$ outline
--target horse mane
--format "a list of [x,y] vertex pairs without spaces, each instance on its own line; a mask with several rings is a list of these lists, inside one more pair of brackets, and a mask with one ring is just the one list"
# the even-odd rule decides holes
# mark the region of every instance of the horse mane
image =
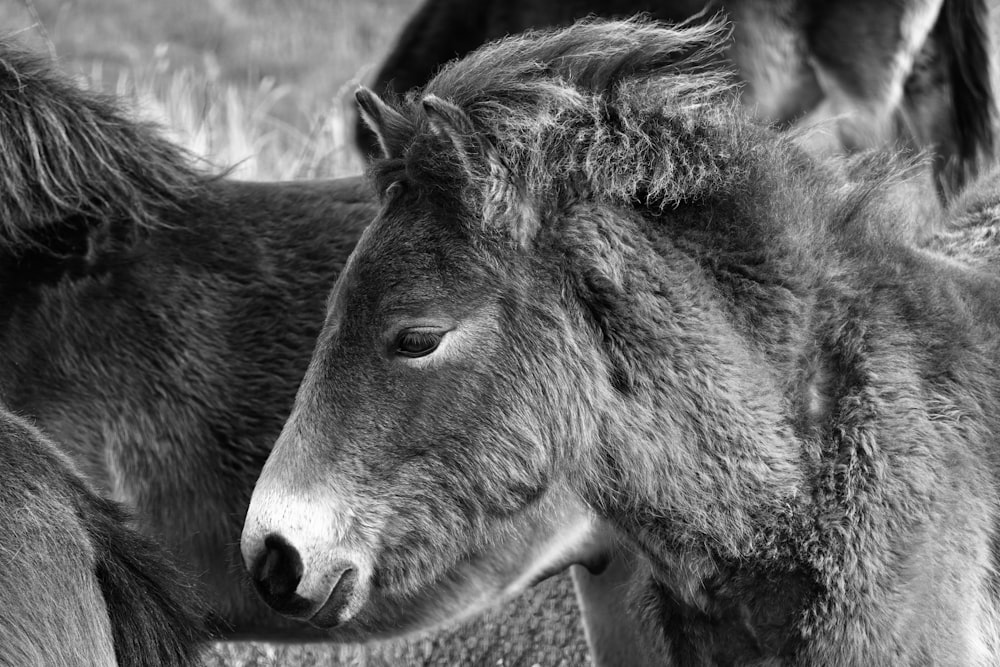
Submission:
[[946,186],[954,192],[975,179],[979,171],[992,163],[996,154],[996,131],[997,111],[991,74],[994,67],[990,55],[991,38],[989,31],[992,10],[984,0],[969,0],[965,2],[945,2],[942,7],[944,40],[952,46],[946,51],[947,63],[953,92],[951,102],[955,115],[955,125],[957,129],[957,157],[946,168]]
[[194,167],[188,153],[159,136],[156,126],[130,118],[111,98],[83,90],[53,68],[51,63],[18,47],[9,39],[0,39],[0,242],[9,245],[30,240],[38,229],[68,219],[83,219],[96,226],[131,220],[140,228],[155,225],[159,212],[176,207],[197,192],[206,176]]
[[[524,197],[542,213],[573,195],[566,187],[609,201],[665,207],[696,198],[734,177],[737,156],[732,154],[732,140],[719,141],[720,131],[733,138],[752,125],[731,94],[735,82],[728,70],[714,65],[729,34],[727,25],[717,20],[671,28],[639,19],[619,21],[584,21],[558,31],[534,31],[495,42],[443,68],[423,91],[409,94],[401,106],[412,136],[399,157],[374,164],[372,172],[378,186],[396,180],[399,172],[446,192],[463,191],[473,211],[497,198],[496,174],[509,174],[516,187],[501,187],[499,208],[517,209]],[[459,109],[471,122],[469,133],[483,138],[502,166],[483,164],[462,170],[459,183],[447,183],[442,161],[456,162],[439,148],[442,138],[425,112],[428,99],[439,98]]]

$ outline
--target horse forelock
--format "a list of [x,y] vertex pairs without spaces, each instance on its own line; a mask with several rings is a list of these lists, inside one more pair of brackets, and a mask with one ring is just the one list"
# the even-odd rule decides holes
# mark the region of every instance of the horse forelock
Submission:
[[50,63],[19,48],[9,40],[0,40],[0,239],[8,248],[34,240],[32,232],[71,218],[91,220],[100,225],[130,223],[137,230],[157,225],[158,214],[187,200],[198,190],[205,176],[193,166],[187,153],[159,136],[153,125],[132,119],[109,98],[83,90],[55,71]]
[[[586,21],[560,31],[537,31],[499,41],[445,67],[421,92],[408,95],[402,110],[409,118],[415,132],[403,156],[403,171],[413,179],[453,192],[460,191],[470,210],[490,215],[543,216],[582,194],[611,202],[665,207],[695,198],[732,177],[738,156],[733,155],[733,141],[719,141],[723,130],[738,143],[742,128],[750,125],[734,102],[732,73],[713,65],[729,34],[727,25],[715,20],[696,26],[667,27],[639,19],[623,21]],[[428,119],[427,99],[443,99],[466,115],[479,143],[487,148],[470,164]],[[457,140],[472,139],[459,131]]]

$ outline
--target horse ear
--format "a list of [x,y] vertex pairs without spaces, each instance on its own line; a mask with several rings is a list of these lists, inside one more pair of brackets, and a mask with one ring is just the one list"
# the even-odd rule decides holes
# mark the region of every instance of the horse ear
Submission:
[[489,172],[490,187],[484,194],[486,210],[483,215],[488,219],[500,221],[508,225],[512,238],[523,247],[527,247],[537,231],[539,219],[538,213],[527,199],[525,189],[511,173],[491,141],[477,132],[471,118],[460,108],[434,95],[428,95],[421,101],[432,131],[442,139],[450,142],[456,151],[469,178],[474,178],[476,164],[485,162]]
[[376,136],[385,158],[396,158],[401,156],[407,140],[413,135],[412,125],[406,117],[388,105],[376,94],[362,85],[356,92],[355,96],[363,120]]
[[426,95],[421,102],[428,119],[432,132],[440,138],[450,142],[453,146],[468,174],[472,176],[475,162],[479,159],[489,157],[489,146],[476,135],[475,127],[470,117],[460,108],[434,95]]
[[433,132],[439,136],[452,141],[456,149],[466,154],[471,150],[475,152],[472,147],[475,134],[475,127],[470,117],[460,107],[430,93],[422,99],[422,106],[428,118]]

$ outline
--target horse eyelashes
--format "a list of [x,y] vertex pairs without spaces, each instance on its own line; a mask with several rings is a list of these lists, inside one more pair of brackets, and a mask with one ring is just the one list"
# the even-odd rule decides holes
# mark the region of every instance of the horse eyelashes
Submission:
[[430,332],[403,332],[397,339],[396,344],[396,353],[402,356],[412,358],[421,357],[431,353],[438,347],[442,335]]

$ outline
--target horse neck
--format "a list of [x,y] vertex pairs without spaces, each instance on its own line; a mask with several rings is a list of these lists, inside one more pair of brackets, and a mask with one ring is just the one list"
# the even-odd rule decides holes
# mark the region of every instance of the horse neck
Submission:
[[601,350],[613,388],[604,396],[597,436],[584,455],[586,497],[636,541],[650,560],[685,569],[709,577],[715,560],[737,560],[767,554],[784,536],[797,531],[793,510],[806,495],[802,442],[792,419],[803,374],[801,367],[811,318],[811,295],[805,285],[789,290],[797,281],[795,266],[776,267],[766,255],[716,252],[695,234],[666,233],[666,222],[606,209],[592,209],[574,216],[574,241],[587,240],[568,252],[577,259],[585,307],[601,328]]
[[[323,300],[338,266],[298,223],[265,225],[264,221],[308,217],[295,210],[269,211],[269,195],[240,205],[251,186],[219,182],[206,188],[204,195],[122,253],[106,277],[61,280],[56,284],[25,288],[17,297],[4,339],[10,342],[2,384],[4,398],[61,439],[99,485],[109,484],[104,447],[120,440],[124,449],[132,452],[132,443],[163,443],[175,456],[222,456],[221,445],[258,443],[260,461],[279,430],[322,320]],[[294,257],[297,232],[302,259]],[[325,260],[331,264],[319,274],[316,266]],[[129,492],[115,494],[128,501]]]

